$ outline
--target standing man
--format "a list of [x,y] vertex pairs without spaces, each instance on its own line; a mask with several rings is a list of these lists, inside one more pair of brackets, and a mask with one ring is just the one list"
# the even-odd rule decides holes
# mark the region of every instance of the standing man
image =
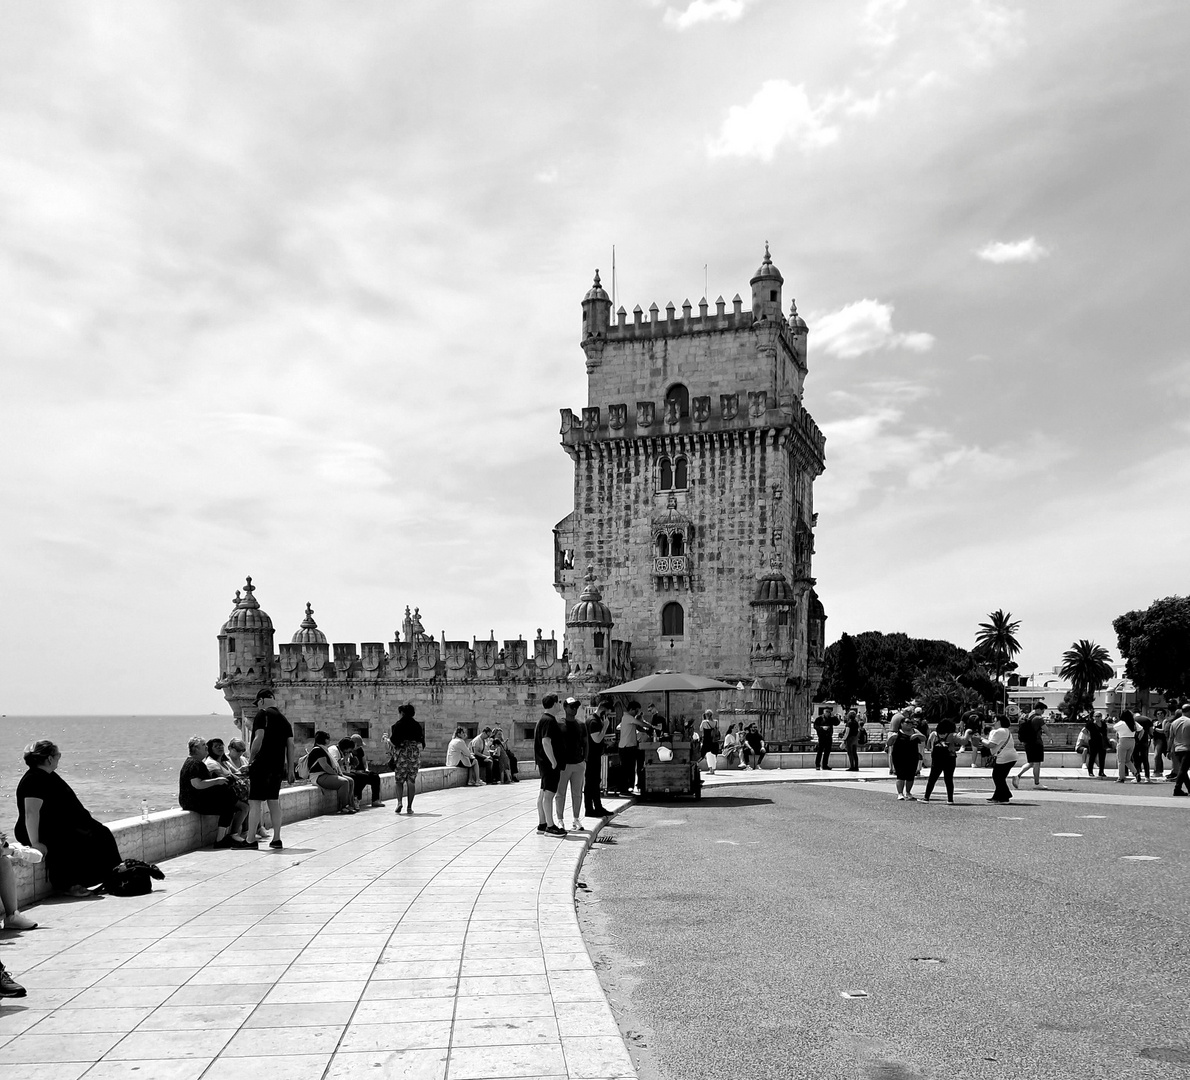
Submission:
[[566,830],[555,823],[553,814],[555,797],[559,787],[560,769],[558,754],[562,739],[562,732],[556,716],[552,712],[559,700],[555,694],[548,694],[542,699],[543,713],[536,726],[534,736],[534,754],[540,777],[540,790],[537,804],[539,820],[537,832],[562,837],[567,835]]
[[578,832],[583,830],[579,817],[583,798],[583,789],[589,740],[586,726],[576,717],[581,701],[571,695],[564,702],[564,716],[561,722],[562,732],[562,746],[559,760],[562,765],[556,797],[556,818],[559,823],[564,825],[567,790],[571,794],[572,830]]
[[273,691],[266,688],[257,692],[255,699],[258,709],[253,719],[249,758],[249,817],[246,835],[253,838],[244,846],[257,850],[259,844],[255,837],[261,823],[262,803],[267,803],[273,831],[270,849],[282,850],[281,830],[283,822],[279,794],[282,781],[293,784],[295,759],[293,729],[286,717],[275,707]]
[[813,725],[817,740],[815,763],[815,770],[821,770],[830,771],[829,760],[834,729],[834,723],[833,714],[822,712],[816,717]]
[[720,748],[720,733],[718,723],[712,710],[708,709],[704,711],[699,730],[700,752],[706,756],[706,764],[708,773],[714,775],[716,770],[717,758]]
[[857,710],[849,709],[844,722],[843,741],[843,746],[848,758],[848,764],[847,771],[860,772],[858,762],[859,726]]
[[1046,708],[1043,702],[1037,702],[1029,715],[1021,719],[1018,726],[1018,737],[1025,751],[1026,762],[1012,778],[1013,787],[1019,789],[1019,780],[1031,767],[1034,777],[1034,788],[1042,788],[1040,780],[1041,765],[1044,760],[1044,748],[1042,734],[1046,721]]
[[642,727],[651,730],[641,717],[641,705],[637,700],[630,700],[620,723],[618,746],[621,765],[621,794],[630,795],[634,784],[637,780],[640,769],[639,734]]
[[1176,796],[1190,796],[1190,702],[1180,706],[1180,714],[1176,716],[1170,729],[1170,741],[1174,766],[1174,788],[1172,794]]
[[602,763],[605,753],[604,741],[611,724],[612,708],[611,703],[605,700],[596,703],[596,714],[587,721],[586,729],[588,738],[583,791],[585,816],[589,817],[602,818],[610,812],[601,805],[601,783]]

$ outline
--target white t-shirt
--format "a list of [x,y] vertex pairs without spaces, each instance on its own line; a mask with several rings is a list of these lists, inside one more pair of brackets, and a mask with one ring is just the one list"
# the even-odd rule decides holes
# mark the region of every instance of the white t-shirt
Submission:
[[639,740],[639,728],[643,723],[639,717],[635,717],[629,713],[625,713],[621,719],[618,744],[619,747],[637,747]]
[[1120,718],[1113,726],[1118,739],[1136,739],[1136,730],[1130,729],[1124,721]]
[[1008,764],[1017,761],[1017,753],[1011,732],[1008,728],[997,727],[986,737],[991,746],[992,759],[995,764]]
[[460,737],[455,737],[449,742],[446,760],[446,767],[455,767],[461,765],[470,766],[474,761],[467,741]]

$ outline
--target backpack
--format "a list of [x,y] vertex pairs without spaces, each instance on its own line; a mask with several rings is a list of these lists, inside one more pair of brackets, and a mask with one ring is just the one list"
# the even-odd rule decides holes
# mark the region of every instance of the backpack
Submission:
[[165,876],[156,864],[148,864],[138,859],[126,859],[115,866],[108,874],[98,891],[116,896],[135,896],[147,894],[152,891],[152,879],[163,880]]
[[299,779],[306,780],[310,780],[309,759],[310,750],[308,749],[298,760],[295,766],[295,773]]

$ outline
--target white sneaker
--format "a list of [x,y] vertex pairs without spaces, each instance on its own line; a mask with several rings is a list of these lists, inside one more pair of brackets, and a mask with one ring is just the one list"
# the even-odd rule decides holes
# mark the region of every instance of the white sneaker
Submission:
[[33,865],[41,863],[44,857],[41,851],[33,847],[15,842],[10,842],[8,849],[13,862],[19,865]]
[[18,911],[10,915],[4,916],[4,928],[10,930],[30,930],[34,929],[39,925],[36,921]]
[[577,832],[584,831],[583,827],[580,823],[577,818],[572,821],[571,830]]

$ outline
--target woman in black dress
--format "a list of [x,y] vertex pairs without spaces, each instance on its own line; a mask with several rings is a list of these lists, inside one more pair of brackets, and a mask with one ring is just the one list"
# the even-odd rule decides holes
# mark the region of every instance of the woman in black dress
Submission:
[[909,722],[904,719],[895,733],[890,753],[891,763],[896,779],[897,800],[918,801],[911,793],[921,756],[920,748],[925,738],[920,731]]
[[61,756],[59,749],[51,740],[40,740],[27,746],[23,756],[28,769],[17,786],[18,819],[14,831],[17,840],[43,853],[50,882],[57,891],[73,896],[87,896],[90,888],[103,882],[113,868],[122,861],[115,839],[107,827],[93,819],[69,785],[56,772]]

